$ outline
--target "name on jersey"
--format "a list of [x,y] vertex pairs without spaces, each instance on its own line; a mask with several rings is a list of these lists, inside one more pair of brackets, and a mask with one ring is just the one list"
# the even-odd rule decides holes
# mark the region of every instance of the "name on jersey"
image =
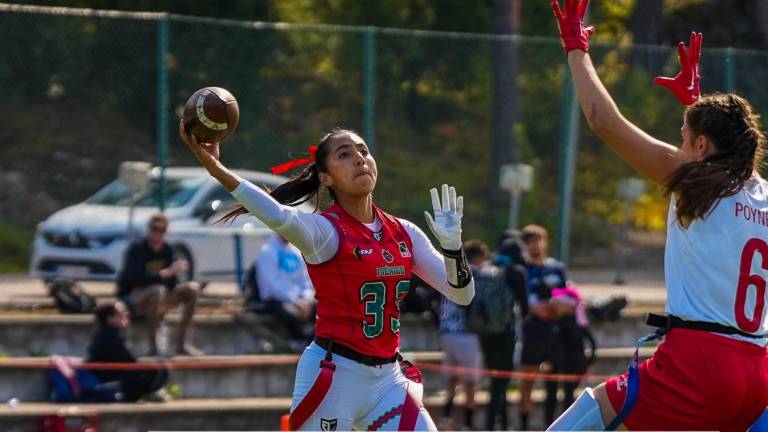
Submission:
[[405,275],[405,266],[385,266],[383,267],[377,267],[376,270],[377,277],[398,276]]
[[746,221],[750,221],[759,225],[768,226],[768,211],[763,211],[741,203],[736,201],[735,208],[735,217],[743,217]]

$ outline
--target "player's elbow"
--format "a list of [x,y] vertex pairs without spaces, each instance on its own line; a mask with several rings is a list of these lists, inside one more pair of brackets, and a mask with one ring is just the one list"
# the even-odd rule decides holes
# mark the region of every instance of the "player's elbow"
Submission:
[[591,130],[604,141],[609,142],[617,137],[621,131],[626,129],[632,126],[628,122],[614,106],[597,108],[596,103],[589,112],[585,112],[585,118]]

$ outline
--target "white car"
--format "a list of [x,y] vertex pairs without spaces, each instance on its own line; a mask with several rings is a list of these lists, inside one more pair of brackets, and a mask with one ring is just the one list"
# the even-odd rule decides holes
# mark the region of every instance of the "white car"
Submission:
[[[136,197],[130,230],[128,226],[130,194],[127,185],[118,179],[110,183],[82,203],[59,210],[38,225],[31,259],[30,274],[46,280],[61,277],[83,280],[114,281],[122,267],[124,251],[131,240],[143,237],[149,217],[159,211],[158,205],[159,169],[152,169],[148,187]],[[184,279],[190,278],[201,282],[233,280],[238,264],[243,270],[253,263],[260,248],[272,232],[253,216],[239,216],[233,224],[215,223],[235,202],[231,195],[201,168],[166,168],[165,175],[166,214],[171,222],[166,238],[178,257],[189,261],[190,269]],[[281,177],[255,171],[237,170],[237,174],[259,186],[273,189],[287,179]],[[312,206],[304,205],[301,210],[312,212]],[[240,247],[236,253],[237,242]]]

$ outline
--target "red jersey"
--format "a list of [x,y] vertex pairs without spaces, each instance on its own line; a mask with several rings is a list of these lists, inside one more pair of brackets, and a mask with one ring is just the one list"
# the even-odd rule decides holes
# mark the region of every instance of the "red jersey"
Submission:
[[373,232],[360,222],[350,216],[337,204],[322,213],[336,228],[339,238],[338,250],[331,260],[316,265],[308,264],[308,271],[316,291],[317,309],[316,335],[346,346],[362,354],[384,358],[394,356],[399,346],[399,302],[410,289],[412,259],[412,243],[410,237],[398,220],[374,206],[374,213],[382,223],[381,231]]

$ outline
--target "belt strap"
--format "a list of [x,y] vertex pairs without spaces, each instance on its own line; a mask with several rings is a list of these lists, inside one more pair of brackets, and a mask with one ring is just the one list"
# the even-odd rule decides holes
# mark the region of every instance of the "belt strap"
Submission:
[[636,403],[639,392],[639,374],[638,370],[639,358],[639,347],[648,342],[662,337],[666,331],[666,328],[660,328],[660,329],[638,340],[635,351],[631,359],[628,370],[627,389],[624,402],[618,414],[605,428],[606,431],[613,431],[624,421],[634,407]]
[[670,329],[671,328],[683,328],[724,334],[733,335],[738,335],[749,338],[758,339],[768,337],[768,335],[762,334],[757,335],[748,333],[736,328],[712,322],[700,321],[691,321],[685,320],[673,315],[660,315],[649,313],[646,318],[646,324],[655,327]]
[[399,357],[399,353],[394,354],[392,357],[384,358],[362,354],[353,349],[322,337],[315,337],[314,341],[319,346],[330,353],[337,354],[341,356],[368,366],[377,366],[395,362]]
[[[405,398],[402,408],[400,420],[398,427],[398,431],[415,431],[415,428],[418,418],[420,408],[406,387]],[[409,386],[413,384],[408,383]]]
[[333,375],[337,366],[332,361],[331,351],[327,351],[325,359],[320,361],[320,365],[321,371],[309,391],[289,416],[289,430],[294,431],[299,429],[314,412],[321,403],[326,395],[333,381]]

